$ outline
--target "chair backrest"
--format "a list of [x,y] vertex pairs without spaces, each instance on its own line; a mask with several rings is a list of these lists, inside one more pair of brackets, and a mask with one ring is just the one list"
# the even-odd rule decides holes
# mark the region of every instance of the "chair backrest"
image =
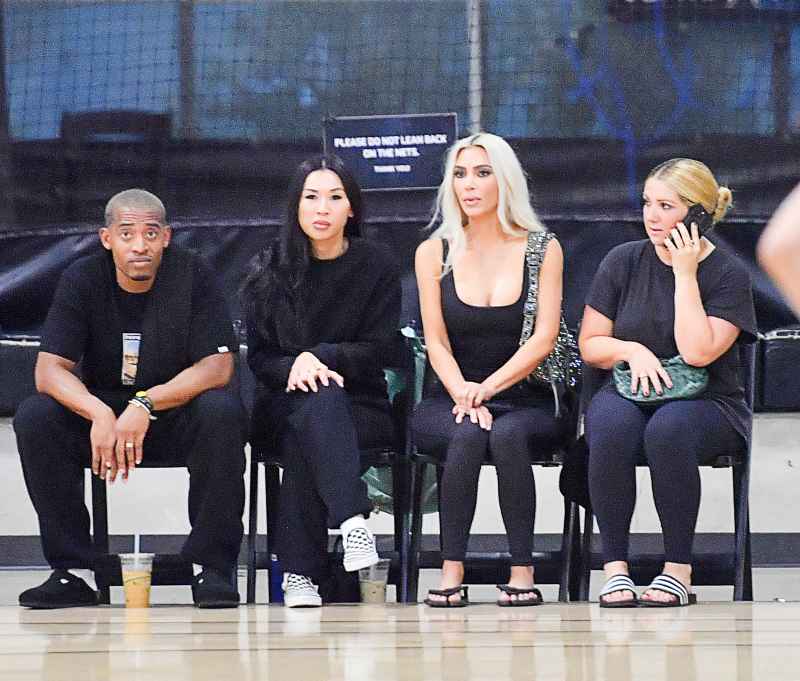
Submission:
[[757,343],[738,343],[740,379],[744,390],[746,403],[752,411],[754,407],[755,396],[756,368]]
[[106,110],[69,113],[63,114],[61,124],[61,139],[68,148],[79,148],[85,145],[102,144],[140,145],[150,147],[162,147],[168,142],[171,132],[171,115],[167,114],[128,110]]
[[236,358],[235,372],[231,382],[233,389],[238,391],[242,403],[249,419],[253,409],[257,387],[257,381],[247,362],[247,356],[248,346],[242,342],[239,347],[239,352]]
[[117,192],[133,187],[140,187],[157,194],[161,194],[161,171],[163,155],[171,135],[171,115],[139,111],[111,110],[67,113],[62,116],[61,129],[65,176],[57,191],[63,200],[67,218],[71,220],[96,219],[108,199]]

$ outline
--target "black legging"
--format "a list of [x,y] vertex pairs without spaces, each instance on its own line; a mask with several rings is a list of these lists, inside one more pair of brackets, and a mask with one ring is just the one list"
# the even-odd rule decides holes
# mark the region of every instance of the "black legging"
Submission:
[[486,404],[494,419],[491,431],[484,430],[466,418],[458,425],[452,413],[453,401],[448,397],[435,397],[421,401],[411,422],[415,444],[422,451],[446,456],[440,499],[443,560],[464,561],[469,533],[475,511],[480,470],[489,452],[497,471],[500,508],[507,533],[512,566],[532,566],[533,531],[535,515],[535,487],[530,455],[539,447],[549,447],[560,438],[561,424],[553,415],[553,407],[517,407],[507,404]]
[[655,504],[662,527],[666,561],[685,564],[691,563],[692,546],[700,499],[700,479],[698,464],[707,462],[720,455],[741,452],[746,443],[711,400],[685,400],[668,402],[656,408],[643,408],[608,389],[603,389],[593,399],[586,413],[586,434],[589,447],[589,480],[592,505],[597,518],[603,545],[604,562],[628,561],[630,525],[636,498],[635,464],[644,457],[650,469]]

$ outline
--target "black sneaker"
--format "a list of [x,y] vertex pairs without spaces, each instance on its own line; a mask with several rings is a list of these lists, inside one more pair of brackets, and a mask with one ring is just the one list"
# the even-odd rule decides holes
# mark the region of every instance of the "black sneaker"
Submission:
[[98,604],[98,594],[82,579],[62,569],[56,569],[45,582],[38,586],[22,592],[19,597],[19,606],[35,609],[52,609],[76,607],[94,606]]
[[193,577],[192,593],[195,606],[199,608],[231,608],[238,607],[240,600],[239,592],[232,586],[232,580],[222,572],[213,568],[208,567]]

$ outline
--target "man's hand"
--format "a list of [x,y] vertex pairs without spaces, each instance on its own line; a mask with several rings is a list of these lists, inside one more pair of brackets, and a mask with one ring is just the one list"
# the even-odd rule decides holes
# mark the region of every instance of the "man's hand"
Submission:
[[[129,404],[116,421],[115,433],[116,437],[116,444],[115,448],[117,469],[121,471],[124,481],[128,478],[129,473],[133,471],[136,465],[141,463],[143,455],[143,441],[150,425],[150,415],[146,409]],[[111,479],[112,483],[115,475]]]
[[331,370],[314,355],[309,352],[302,352],[295,360],[291,369],[287,383],[286,391],[290,392],[299,389],[305,392],[311,391],[318,392],[317,381],[327,387],[330,379],[334,380],[340,387],[344,387],[344,378],[335,371]]
[[91,465],[93,474],[97,475],[105,480],[108,475],[116,476],[117,465],[114,450],[116,439],[116,418],[112,410],[108,409],[92,420],[92,426],[90,432],[90,438],[92,458]]

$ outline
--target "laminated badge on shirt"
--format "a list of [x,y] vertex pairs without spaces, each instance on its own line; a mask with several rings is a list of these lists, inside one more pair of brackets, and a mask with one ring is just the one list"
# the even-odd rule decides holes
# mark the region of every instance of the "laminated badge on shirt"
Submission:
[[141,333],[123,333],[123,341],[122,345],[123,351],[121,377],[121,381],[123,385],[134,385],[136,380],[141,339]]

